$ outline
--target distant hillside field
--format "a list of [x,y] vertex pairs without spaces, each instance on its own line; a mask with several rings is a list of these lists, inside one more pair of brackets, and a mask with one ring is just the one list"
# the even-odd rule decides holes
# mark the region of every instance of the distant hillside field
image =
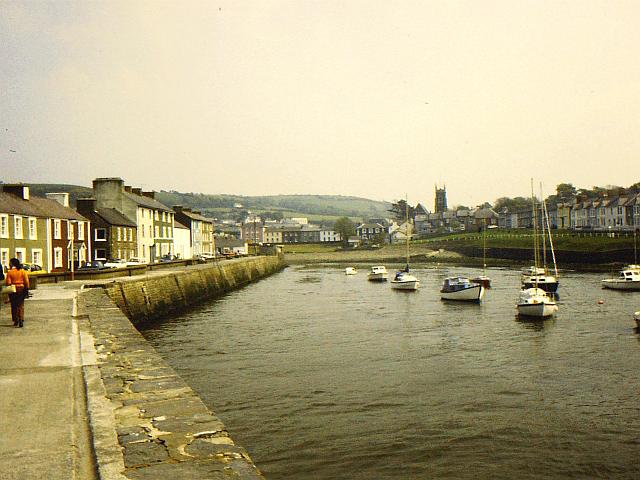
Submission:
[[[180,205],[203,211],[207,215],[219,217],[248,210],[258,213],[266,212],[280,214],[285,217],[306,217],[313,221],[332,221],[342,216],[347,216],[355,219],[388,217],[391,204],[387,202],[376,201],[358,197],[331,195],[290,195],[256,196],[222,195],[194,193],[183,193],[175,191],[161,191],[156,193],[156,198],[162,203],[170,207],[174,205]],[[92,192],[91,188],[82,186],[63,184],[30,184],[32,195],[43,196],[48,192],[70,192],[71,205],[75,207],[76,199],[91,196]]]

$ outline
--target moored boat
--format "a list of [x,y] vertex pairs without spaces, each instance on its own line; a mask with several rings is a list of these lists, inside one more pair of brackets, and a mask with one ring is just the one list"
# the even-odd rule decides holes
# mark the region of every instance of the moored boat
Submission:
[[523,290],[524,289],[535,288],[539,288],[549,293],[556,293],[558,288],[558,282],[557,278],[553,275],[546,275],[543,270],[543,274],[533,275],[527,276],[523,276],[521,280]]
[[603,288],[619,290],[640,290],[640,265],[630,265],[619,272],[619,276],[616,278],[602,280],[602,284]]
[[466,301],[475,302],[480,302],[484,294],[485,288],[480,284],[471,282],[468,278],[459,276],[446,278],[440,291],[441,295],[441,299],[448,300]]
[[369,273],[367,277],[369,281],[375,281],[382,282],[387,281],[388,277],[388,273],[385,266],[372,266]]
[[417,290],[420,284],[419,280],[409,272],[408,264],[405,270],[398,271],[390,282],[392,288],[399,290]]
[[485,289],[487,289],[491,288],[491,280],[488,276],[484,275],[480,275],[471,279],[472,282],[478,284],[482,285]]
[[355,267],[346,267],[345,270],[345,274],[348,275],[356,275],[357,273],[357,271]]
[[549,317],[559,310],[555,301],[550,297],[548,293],[539,288],[530,288],[521,291],[518,299],[517,308],[518,313],[520,316],[542,318]]
[[640,328],[640,311],[638,311],[634,313],[634,318],[639,328]]

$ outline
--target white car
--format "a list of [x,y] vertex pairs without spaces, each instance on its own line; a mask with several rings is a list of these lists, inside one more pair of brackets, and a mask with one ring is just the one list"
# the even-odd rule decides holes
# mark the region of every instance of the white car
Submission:
[[126,265],[129,266],[135,266],[142,265],[146,265],[147,262],[139,258],[135,257],[131,257],[126,261]]
[[127,264],[126,260],[118,259],[113,259],[104,263],[104,267],[109,268],[122,268],[127,266]]
[[202,259],[206,260],[210,260],[215,259],[215,255],[211,253],[202,253],[199,255]]

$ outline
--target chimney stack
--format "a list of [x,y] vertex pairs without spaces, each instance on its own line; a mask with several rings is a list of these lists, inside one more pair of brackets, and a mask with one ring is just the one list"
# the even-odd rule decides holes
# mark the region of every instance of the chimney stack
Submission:
[[30,200],[30,191],[28,185],[20,184],[3,184],[2,187],[2,191],[11,194],[20,198],[23,200]]
[[125,185],[124,188],[125,192],[132,193],[132,187],[127,185]]
[[152,199],[155,199],[155,192],[153,191],[146,192],[144,191],[143,190],[142,195]]
[[45,195],[47,199],[53,200],[57,202],[65,207],[69,207],[69,193],[63,192],[58,192],[54,193],[46,193]]
[[132,188],[132,193],[140,196],[142,195],[142,191],[141,188]]
[[80,198],[76,200],[77,206],[77,211],[82,214],[90,214],[96,211],[96,198]]

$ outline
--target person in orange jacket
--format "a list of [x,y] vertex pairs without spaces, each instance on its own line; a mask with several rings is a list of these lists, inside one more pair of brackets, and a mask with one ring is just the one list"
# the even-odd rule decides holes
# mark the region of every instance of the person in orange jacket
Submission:
[[14,326],[23,327],[24,319],[24,300],[28,294],[29,284],[29,276],[27,272],[21,268],[21,262],[16,258],[12,258],[9,263],[10,270],[7,273],[5,282],[7,286],[14,285],[16,289],[16,293],[9,293],[9,298],[11,305],[11,313]]

